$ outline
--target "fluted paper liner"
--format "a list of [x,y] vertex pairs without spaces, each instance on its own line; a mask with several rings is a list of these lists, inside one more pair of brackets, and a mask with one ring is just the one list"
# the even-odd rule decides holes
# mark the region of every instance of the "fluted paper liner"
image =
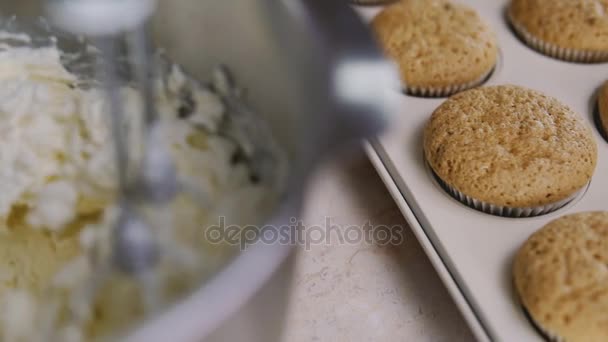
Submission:
[[507,17],[514,30],[525,43],[529,46],[541,53],[548,56],[562,60],[571,62],[594,63],[608,61],[608,51],[598,51],[582,50],[560,47],[554,44],[543,41],[527,31],[526,29],[515,20],[508,10]]
[[532,217],[543,215],[553,212],[562,208],[577,198],[580,193],[586,189],[586,186],[565,199],[545,205],[536,207],[517,207],[501,206],[493,204],[476,199],[461,192],[441,179],[429,166],[430,169],[433,175],[441,187],[453,197],[462,203],[474,209],[490,214],[498,216],[519,218]]
[[457,93],[482,85],[491,75],[495,71],[496,65],[495,66],[476,80],[463,84],[450,85],[445,87],[437,88],[415,87],[403,85],[403,90],[406,94],[414,96],[425,97],[448,97]]

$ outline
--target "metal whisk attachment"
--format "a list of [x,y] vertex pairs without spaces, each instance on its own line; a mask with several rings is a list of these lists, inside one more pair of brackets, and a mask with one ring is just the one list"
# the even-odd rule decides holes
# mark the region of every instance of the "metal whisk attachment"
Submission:
[[[205,267],[200,253],[178,242],[175,236],[172,205],[180,194],[187,196],[200,207],[209,211],[215,208],[208,194],[185,175],[178,174],[166,136],[166,121],[160,119],[155,105],[156,95],[155,81],[163,78],[155,74],[161,66],[156,66],[146,29],[147,20],[154,10],[155,0],[48,0],[50,19],[58,26],[74,34],[87,36],[100,52],[96,76],[105,90],[108,106],[108,125],[111,129],[117,174],[118,199],[113,208],[106,211],[105,228],[101,232],[110,234],[86,245],[90,274],[70,296],[71,325],[80,330],[92,317],[92,313],[104,285],[113,280],[113,275],[119,274],[135,281],[139,289],[145,314],[155,313],[164,303],[163,292],[167,284],[163,276],[163,268],[196,277]],[[213,75],[211,90],[220,100],[230,114],[221,123],[222,136],[239,147],[238,156],[249,168],[252,182],[272,183],[273,189],[285,181],[279,163],[279,154],[264,126],[259,124],[242,100],[241,94],[226,68],[217,68]],[[125,56],[134,86],[142,100],[141,111],[129,112],[125,105],[122,90],[126,84],[122,81]]]
[[[117,215],[111,233],[111,255],[105,260],[98,261],[89,285],[85,287],[78,300],[91,306],[95,300],[96,293],[113,272],[120,272],[136,279],[143,290],[143,300],[146,311],[155,311],[158,303],[159,281],[153,274],[163,257],[171,258],[183,267],[191,267],[196,261],[195,254],[169,239],[158,238],[171,234],[172,224],[169,206],[179,191],[176,169],[170,153],[163,140],[162,125],[155,110],[154,77],[154,68],[146,28],[147,19],[152,15],[155,7],[155,0],[48,0],[48,12],[56,25],[75,34],[87,36],[100,51],[98,75],[106,91],[109,105],[109,124],[114,142],[118,189]],[[127,113],[123,103],[118,65],[118,60],[125,56],[121,50],[124,45],[135,80],[135,88],[140,91],[143,105],[141,113]],[[152,208],[163,213],[165,222],[148,223],[141,211],[146,208]],[[125,128],[126,115],[136,115],[137,130]],[[84,310],[74,310],[78,320],[83,321],[88,314]],[[137,134],[136,140],[129,134]]]

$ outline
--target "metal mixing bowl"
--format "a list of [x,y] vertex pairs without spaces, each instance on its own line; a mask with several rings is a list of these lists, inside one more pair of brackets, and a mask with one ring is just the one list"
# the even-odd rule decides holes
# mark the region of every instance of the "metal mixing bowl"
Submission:
[[[228,65],[248,92],[248,98],[257,112],[270,124],[276,138],[289,155],[291,170],[288,195],[268,223],[279,227],[290,224],[290,218],[298,216],[307,178],[313,168],[328,152],[376,133],[384,126],[390,108],[384,100],[385,84],[394,78],[393,66],[383,59],[367,29],[344,1],[334,0],[161,0],[153,22],[154,39],[157,45],[165,49],[170,58],[183,66],[190,75],[203,79],[208,77],[212,67],[219,63]],[[192,295],[162,315],[148,321],[128,339],[134,341],[272,341],[278,338],[290,283],[293,261],[294,245],[260,244],[250,246]],[[43,16],[44,2],[40,0],[7,1],[0,5],[0,16],[15,15],[21,17]]]

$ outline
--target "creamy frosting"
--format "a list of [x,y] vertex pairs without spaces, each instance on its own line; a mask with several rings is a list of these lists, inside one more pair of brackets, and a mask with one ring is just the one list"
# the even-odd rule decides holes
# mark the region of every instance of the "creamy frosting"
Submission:
[[[92,308],[75,296],[46,297],[41,290],[77,292],[95,271],[92,256],[108,256],[110,226],[116,214],[112,203],[117,191],[112,134],[108,128],[106,93],[95,87],[86,89],[76,86],[78,79],[63,66],[60,52],[56,47],[34,48],[0,46],[0,184],[0,247],[22,243],[27,249],[7,251],[0,256],[1,275],[0,292],[4,305],[0,313],[0,335],[3,341],[37,341],[45,331],[55,330],[54,340],[79,341],[111,332],[116,323],[121,330],[130,321],[141,317],[137,313],[117,315],[107,292],[103,294],[104,302],[95,304],[98,311],[106,313],[107,318],[91,318]],[[198,277],[191,277],[194,282],[223,262],[230,253],[225,247],[211,246],[204,241],[201,226],[216,223],[220,212],[234,223],[243,223],[261,219],[269,211],[277,197],[274,187],[252,182],[249,167],[246,163],[235,163],[234,158],[241,145],[219,133],[228,111],[219,95],[188,78],[178,67],[172,67],[165,81],[156,81],[156,107],[160,116],[163,138],[173,157],[182,183],[204,195],[213,206],[205,207],[183,194],[165,210],[151,210],[156,217],[152,222],[171,225],[175,236],[168,237],[176,257],[193,268]],[[141,96],[135,89],[125,86],[120,91],[126,114],[124,124],[130,131],[130,144],[134,152],[140,151],[137,136],[141,125],[139,113],[142,109]],[[87,328],[68,322],[62,325],[52,320],[63,307],[88,314]],[[122,305],[134,307],[138,303],[129,286],[118,284],[113,293],[129,293]],[[25,216],[21,223],[13,222],[20,212]],[[31,329],[32,324],[40,325],[42,329]],[[1,33],[0,39],[8,37],[6,33]],[[174,270],[163,270],[169,276]],[[30,260],[45,260],[44,264]],[[193,257],[199,261],[191,263]]]

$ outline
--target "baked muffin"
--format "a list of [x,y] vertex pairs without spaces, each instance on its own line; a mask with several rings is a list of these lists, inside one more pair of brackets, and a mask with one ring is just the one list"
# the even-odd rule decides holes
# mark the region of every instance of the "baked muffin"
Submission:
[[528,45],[546,55],[563,60],[577,62],[603,62],[608,61],[608,0],[591,1],[587,0],[512,0],[507,12],[511,23],[515,30]]
[[608,220],[608,212],[589,212],[565,216],[551,222],[530,237],[517,254],[514,262],[513,271],[515,287],[521,303],[537,326],[542,331],[552,340],[573,342],[582,341],[608,341],[608,326],[606,322],[608,311]]
[[424,96],[446,96],[478,85],[484,81],[494,68],[497,61],[498,49],[495,35],[474,10],[468,7],[445,0],[402,0],[387,7],[374,18],[372,25],[378,39],[388,55],[398,63],[404,90],[410,94]]
[[524,217],[547,213],[565,205],[589,183],[595,169],[597,157],[597,146],[590,129],[576,113],[555,99],[536,91],[511,85],[476,88],[454,95],[436,109],[426,127],[424,134],[424,151],[427,162],[443,187],[459,200],[474,208],[496,215]]
[[598,109],[600,128],[604,136],[608,139],[608,82],[607,80],[600,89],[598,96]]

